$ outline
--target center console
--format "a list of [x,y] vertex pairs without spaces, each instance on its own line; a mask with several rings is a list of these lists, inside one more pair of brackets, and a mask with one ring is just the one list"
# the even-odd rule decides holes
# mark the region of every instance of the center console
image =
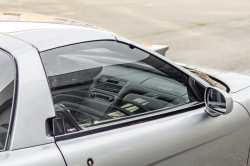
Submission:
[[102,76],[93,87],[90,92],[89,97],[97,100],[106,102],[111,103],[117,98],[122,89],[126,86],[128,82],[124,80],[108,76]]

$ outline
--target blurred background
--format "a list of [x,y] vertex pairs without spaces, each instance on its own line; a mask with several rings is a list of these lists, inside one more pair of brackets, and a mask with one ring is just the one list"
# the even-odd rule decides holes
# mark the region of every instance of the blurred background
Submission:
[[11,0],[0,0],[0,11],[26,12],[49,15],[77,20],[93,24],[101,27],[140,44],[167,45],[171,48],[166,52],[166,57],[177,62],[210,67],[237,72],[250,73],[250,1],[248,0],[167,0],[91,0]]

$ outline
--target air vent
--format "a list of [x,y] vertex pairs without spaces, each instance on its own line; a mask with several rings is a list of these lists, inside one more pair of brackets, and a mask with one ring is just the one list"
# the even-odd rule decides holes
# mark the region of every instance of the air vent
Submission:
[[111,84],[102,82],[98,82],[95,86],[95,87],[93,88],[98,89],[105,91],[110,92],[117,94],[119,93],[122,88],[122,86]]

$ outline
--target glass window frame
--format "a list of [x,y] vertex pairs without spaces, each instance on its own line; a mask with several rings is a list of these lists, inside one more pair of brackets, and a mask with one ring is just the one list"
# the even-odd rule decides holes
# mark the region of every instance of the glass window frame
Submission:
[[[170,108],[162,108],[157,110],[151,111],[141,114],[139,114],[131,116],[124,117],[120,119],[115,119],[97,124],[92,124],[92,125],[82,129],[82,130],[70,133],[68,133],[61,135],[55,136],[55,141],[59,141],[80,137],[92,134],[106,131],[119,128],[133,125],[150,121],[157,119],[160,119],[169,116],[190,111],[197,108],[205,107],[205,106],[204,102],[199,100],[200,96],[197,96],[197,93],[194,92],[195,89],[191,88],[192,91],[197,101],[180,105],[175,106]],[[110,40],[96,40],[94,41],[89,41],[77,43],[72,44],[54,48],[40,52],[41,53],[42,53],[55,49],[62,48],[68,46],[86,43],[90,42],[105,41],[112,41],[124,44],[133,47],[150,54],[155,57],[165,62],[172,67],[184,74],[187,75],[189,80],[191,79],[200,84],[204,89],[204,91],[206,87],[202,85],[202,84],[192,77],[187,73],[179,69],[170,63],[158,57],[154,54],[151,52],[149,52],[145,49],[143,49],[122,41]],[[48,78],[46,72],[45,73],[47,78],[48,84],[49,88],[50,87]],[[188,69],[182,68],[186,71]],[[50,90],[51,94],[53,93]]]
[[1,151],[0,149],[0,153],[5,151],[9,150],[10,145],[11,133],[13,132],[12,128],[13,130],[14,117],[16,105],[16,101],[17,87],[18,74],[17,73],[17,66],[15,58],[9,53],[7,51],[0,49],[0,52],[9,57],[12,62],[14,73],[14,80],[13,80],[14,82],[13,97],[11,109],[9,124],[6,140],[4,148]]

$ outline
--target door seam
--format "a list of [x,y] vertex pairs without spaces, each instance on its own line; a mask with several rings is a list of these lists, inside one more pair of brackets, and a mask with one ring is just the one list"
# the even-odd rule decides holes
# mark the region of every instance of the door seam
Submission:
[[55,144],[60,152],[64,161],[66,166],[68,166],[64,156],[62,152],[56,142],[55,143]]

